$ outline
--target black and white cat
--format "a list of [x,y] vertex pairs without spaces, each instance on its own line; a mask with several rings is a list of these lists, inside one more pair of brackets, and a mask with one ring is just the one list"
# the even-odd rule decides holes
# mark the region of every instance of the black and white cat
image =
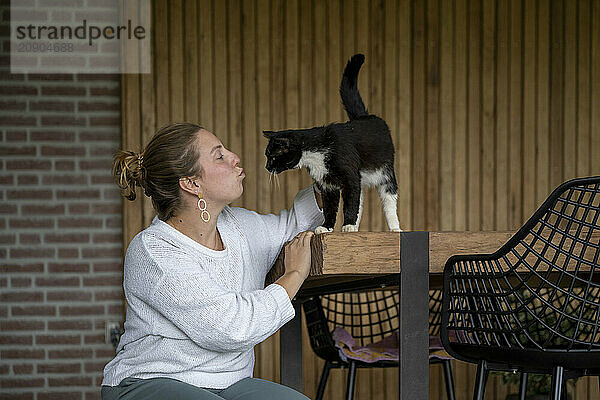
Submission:
[[377,116],[368,114],[357,87],[358,73],[364,61],[364,55],[356,54],[348,62],[345,68],[340,88],[340,93],[342,101],[350,120],[344,123],[334,123],[326,126],[304,129],[262,132],[269,140],[265,153],[267,157],[266,170],[277,175],[285,170],[306,167],[322,194],[324,217],[324,225],[317,228],[314,233],[332,232],[335,224],[341,190],[344,220],[342,232],[358,231],[363,208],[363,193],[365,187],[376,186],[381,199],[388,226],[391,231],[400,231],[397,213],[397,184],[394,171],[394,149],[390,131],[385,121]]

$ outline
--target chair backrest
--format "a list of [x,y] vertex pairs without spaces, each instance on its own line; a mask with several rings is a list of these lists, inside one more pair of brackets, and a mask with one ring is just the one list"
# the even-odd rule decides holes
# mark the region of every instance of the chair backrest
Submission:
[[442,320],[442,337],[445,343],[490,347],[561,351],[580,350],[600,350],[600,176],[572,180],[558,187],[519,231],[501,248],[492,255],[454,256],[447,261],[444,272],[444,290]]
[[397,318],[399,306],[397,290],[384,289],[380,290],[369,290],[358,292],[351,292],[337,293],[321,296],[321,303],[324,314],[332,332],[337,326],[346,329],[358,342],[362,346],[378,341],[391,334],[398,329],[398,322]]
[[311,346],[314,352],[321,358],[331,361],[339,361],[338,351],[332,338],[332,333],[336,327],[345,328],[356,340],[358,345],[362,346],[378,341],[391,334],[398,329],[398,291],[393,289],[376,289],[336,293],[312,297],[304,300],[303,305]]

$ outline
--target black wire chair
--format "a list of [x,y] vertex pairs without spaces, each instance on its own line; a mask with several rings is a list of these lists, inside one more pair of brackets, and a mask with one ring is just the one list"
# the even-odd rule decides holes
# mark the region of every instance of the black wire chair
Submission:
[[[352,400],[353,398],[357,368],[379,368],[398,367],[398,361],[383,360],[370,363],[350,358],[343,360],[333,338],[332,333],[336,327],[345,328],[361,347],[381,340],[398,330],[398,289],[380,289],[378,290],[368,290],[334,293],[301,299],[306,318],[306,322],[311,346],[316,355],[325,361],[317,392],[316,400],[322,400],[331,368],[349,368],[346,392],[346,400]],[[441,306],[441,291],[431,291],[430,292],[430,334],[439,335],[440,320],[439,313]],[[449,358],[430,357],[430,364],[442,364],[444,371],[447,395],[449,400],[454,400],[454,388]],[[433,317],[431,309],[435,310]]]
[[474,399],[483,399],[486,381],[490,370],[521,371],[520,399],[525,399],[527,373],[539,373],[552,374],[552,399],[557,400],[567,392],[562,388],[566,379],[587,375],[600,375],[600,176],[571,180],[559,186],[516,234],[494,254],[454,256],[447,261],[444,270],[441,335],[444,347],[454,358],[478,364],[474,395]]

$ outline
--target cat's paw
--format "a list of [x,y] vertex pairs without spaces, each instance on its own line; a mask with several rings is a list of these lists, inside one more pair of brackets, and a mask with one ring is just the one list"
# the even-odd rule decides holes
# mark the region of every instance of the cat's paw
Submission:
[[394,232],[401,232],[403,231],[399,228],[395,228],[397,229],[392,229],[389,231]]
[[342,232],[358,232],[358,227],[355,225],[346,225],[342,226]]
[[314,231],[315,234],[319,234],[333,232],[333,229],[329,229],[323,226],[318,226]]

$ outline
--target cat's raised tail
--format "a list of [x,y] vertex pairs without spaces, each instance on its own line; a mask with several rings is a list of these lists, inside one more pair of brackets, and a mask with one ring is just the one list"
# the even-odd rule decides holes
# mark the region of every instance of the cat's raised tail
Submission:
[[368,113],[358,90],[357,81],[359,70],[364,62],[365,56],[362,54],[355,54],[348,62],[344,70],[340,88],[340,93],[342,101],[350,120],[356,119],[361,116],[366,116]]

